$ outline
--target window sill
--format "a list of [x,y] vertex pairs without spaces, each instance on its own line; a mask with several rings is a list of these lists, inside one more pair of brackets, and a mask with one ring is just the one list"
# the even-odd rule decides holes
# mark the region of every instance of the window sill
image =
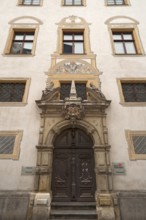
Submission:
[[2,56],[11,57],[34,57],[36,55],[34,54],[28,54],[30,55],[24,54],[2,54]]
[[146,55],[144,54],[112,54],[113,56],[118,57],[144,57]]
[[126,107],[146,107],[146,102],[120,102],[120,104]]
[[24,7],[39,7],[43,5],[19,5],[17,6]]
[[107,5],[107,7],[119,7],[126,6],[130,6],[128,4],[124,4],[122,5]]
[[0,102],[0,107],[22,107],[27,105],[29,103],[25,102]]

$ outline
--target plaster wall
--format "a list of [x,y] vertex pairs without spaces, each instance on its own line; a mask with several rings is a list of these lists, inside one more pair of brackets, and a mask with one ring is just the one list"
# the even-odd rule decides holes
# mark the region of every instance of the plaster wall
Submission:
[[[145,55],[141,56],[132,56],[124,57],[114,56],[112,51],[110,38],[107,26],[104,22],[111,17],[118,16],[127,16],[133,18],[139,22],[138,27],[140,36],[144,50],[146,52],[146,40],[145,17],[146,5],[144,0],[139,1],[135,0],[130,0],[130,6],[106,7],[104,0],[87,0],[87,6],[83,7],[65,7],[61,6],[61,0],[44,0],[43,6],[37,7],[27,7],[17,6],[17,0],[2,0],[0,10],[0,77],[21,77],[27,77],[31,78],[27,105],[23,107],[0,107],[0,130],[23,130],[23,139],[22,137],[20,156],[18,161],[3,159],[0,160],[0,172],[1,176],[0,187],[1,190],[33,190],[34,186],[34,176],[21,176],[21,166],[36,166],[36,161],[37,153],[35,147],[38,143],[40,123],[40,111],[34,101],[40,99],[42,91],[45,87],[47,77],[46,73],[50,67],[51,63],[51,55],[56,50],[57,42],[57,24],[65,17],[73,15],[82,17],[89,23],[90,33],[91,50],[98,56],[96,58],[97,68],[104,73],[100,77],[102,91],[108,100],[113,100],[110,106],[107,110],[107,123],[109,138],[109,143],[111,146],[111,162],[124,162],[126,167],[126,176],[114,176],[114,190],[138,190],[136,189],[146,190],[146,177],[144,174],[146,171],[146,161],[142,160],[134,161],[129,161],[128,148],[125,135],[125,130],[146,130],[146,122],[145,113],[146,107],[125,107],[120,104],[119,92],[116,79],[123,77],[145,77],[146,69]],[[9,22],[13,19],[22,16],[32,16],[41,20],[43,23],[39,28],[35,56],[31,57],[14,57],[3,55],[10,26]]]

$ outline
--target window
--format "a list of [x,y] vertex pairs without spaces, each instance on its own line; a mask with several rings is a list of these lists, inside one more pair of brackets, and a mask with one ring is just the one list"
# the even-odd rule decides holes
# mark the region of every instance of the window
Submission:
[[13,83],[9,82],[11,83],[0,83],[0,102],[22,102],[24,92],[25,88],[25,83]]
[[14,79],[12,80],[4,79],[0,79],[0,105],[4,105],[9,103],[18,104],[25,104],[27,99],[28,90],[30,82],[30,80],[29,79],[25,80],[18,80]]
[[126,136],[129,148],[129,156],[131,160],[146,159],[146,131],[133,131],[127,130],[126,132]]
[[42,4],[42,0],[18,0],[18,4],[20,5],[27,6],[40,6],[38,5]]
[[23,32],[15,31],[13,39],[10,53],[13,54],[31,54],[32,49],[33,45],[34,36],[34,32],[29,32],[27,31]]
[[[83,99],[81,100],[85,100],[87,99],[86,90],[86,83],[80,83],[76,82],[75,85],[76,87],[77,97],[81,97]],[[61,83],[60,98],[62,100],[63,100],[68,97],[70,96],[71,84],[72,83]]]
[[83,32],[63,32],[63,54],[84,54],[84,39]]
[[125,102],[146,102],[146,83],[132,83],[128,82],[130,83],[122,83],[121,86],[122,84],[122,89],[124,97]]
[[73,5],[79,6],[77,5],[82,5],[82,0],[64,0],[64,5],[71,6],[75,6]]
[[134,79],[136,78],[130,79],[122,78],[117,80],[119,89],[120,96],[121,102],[121,104],[128,105],[146,105],[146,79]]
[[107,5],[111,5],[109,6],[114,5],[125,5],[126,4],[125,0],[107,0]]
[[23,0],[23,5],[40,5],[40,0]]
[[137,51],[135,41],[133,34],[133,32],[126,32],[114,31],[112,32],[113,36],[114,46],[115,50],[115,54],[121,54],[121,55],[123,54],[130,55],[128,54],[132,55],[137,54]]
[[20,131],[0,131],[0,159],[16,159],[16,161],[19,157],[20,149],[20,144],[22,137],[23,132],[19,130]]

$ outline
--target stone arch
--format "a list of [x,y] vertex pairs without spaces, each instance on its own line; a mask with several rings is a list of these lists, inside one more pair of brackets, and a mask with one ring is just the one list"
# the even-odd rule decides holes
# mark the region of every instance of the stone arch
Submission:
[[35,17],[31,16],[20,16],[22,17],[18,17],[13,19],[8,23],[12,25],[15,24],[21,24],[19,23],[23,24],[25,23],[29,24],[27,23],[33,24],[40,25],[44,23],[39,19]]
[[[75,122],[75,126],[78,128],[79,128],[87,133],[91,138],[93,142],[94,146],[101,145],[101,139],[97,130],[93,125],[86,121],[80,120],[79,120]],[[56,136],[62,132],[64,130],[71,127],[72,126],[69,120],[64,120],[54,125],[52,129],[48,131],[48,133],[44,144],[49,146],[53,146],[53,142]]]
[[121,23],[129,23],[130,20],[130,23],[133,23],[137,25],[138,24],[140,23],[136,20],[130,17],[126,16],[115,16],[113,17],[112,17],[106,20],[105,23],[105,24],[109,25],[113,23],[115,23],[115,19],[116,21],[116,23],[120,23],[122,22],[121,21],[118,22],[117,20],[124,20],[127,22],[123,22]]

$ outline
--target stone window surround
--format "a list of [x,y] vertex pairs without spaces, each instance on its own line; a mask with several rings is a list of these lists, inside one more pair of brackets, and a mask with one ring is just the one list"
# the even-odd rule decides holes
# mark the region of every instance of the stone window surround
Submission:
[[11,154],[0,154],[0,159],[10,159],[17,160],[19,159],[20,151],[20,144],[22,139],[23,133],[23,131],[21,130],[17,130],[15,131],[0,131],[0,136],[15,136],[15,140],[14,144],[13,153]]
[[80,5],[65,5],[65,0],[61,0],[61,6],[67,7],[71,7],[69,6],[73,7],[74,6],[75,7],[86,6],[86,0],[82,0],[82,4]]
[[[35,55],[35,53],[37,38],[39,29],[39,25],[37,24],[14,24],[10,27],[8,36],[5,48],[3,54],[4,55],[6,56],[19,57],[17,56],[22,57],[31,57]],[[25,32],[30,31],[34,31],[34,35],[33,46],[31,52],[31,54],[11,54],[10,52],[11,48],[14,35],[15,31],[21,31],[19,32],[27,31]]]
[[129,6],[130,4],[130,0],[125,0],[125,4],[119,5],[116,5],[112,4],[114,5],[109,5],[108,2],[108,0],[105,0],[105,5],[108,6],[112,7],[112,6],[116,7],[114,6],[118,7],[119,6],[119,7],[124,6]]
[[[89,25],[83,18],[75,16],[68,16],[70,17],[63,18],[59,24],[58,22],[58,30],[57,37],[58,35],[57,43],[57,47],[55,53],[52,55],[55,57],[59,57],[62,59],[69,59],[74,58],[83,59],[83,58],[88,56],[89,57],[93,57],[93,52],[91,52],[90,41],[89,35],[90,33],[89,29]],[[65,32],[66,31],[73,31],[84,32],[84,47],[85,53],[83,54],[63,54],[63,43],[62,45],[63,39],[63,32]]]
[[13,107],[18,106],[25,106],[27,103],[29,89],[31,80],[30,78],[0,78],[0,83],[7,82],[7,83],[11,82],[18,83],[16,82],[21,83],[21,82],[23,83],[25,82],[26,83],[25,87],[25,91],[24,93],[22,102],[0,102],[0,107],[5,106],[15,106]]
[[146,158],[146,154],[136,154],[135,151],[132,138],[134,136],[146,136],[146,131],[139,131],[125,130],[126,139],[128,144],[129,159],[132,160],[145,160]]
[[146,102],[125,102],[122,88],[121,84],[122,82],[129,83],[138,83],[136,82],[142,83],[146,83],[146,78],[136,78],[132,77],[134,78],[130,77],[132,78],[117,78],[117,83],[119,92],[120,102],[121,105],[129,107],[138,106],[146,106]]
[[[129,17],[123,16],[116,16],[107,20],[105,23],[108,27],[108,29],[110,37],[112,51],[112,55],[116,56],[117,57],[129,57],[144,56],[145,54],[140,37],[139,32],[137,25],[140,24],[134,19]],[[134,39],[136,47],[137,53],[132,55],[128,54],[116,54],[114,45],[113,36],[113,31],[120,32],[132,32],[133,34]],[[115,20],[118,19],[127,19],[127,22],[129,19],[129,22],[123,23],[119,23],[115,22],[113,23],[114,19]]]
[[18,4],[18,6],[29,7],[36,7],[43,6],[43,0],[40,0],[40,4],[38,5],[25,5],[23,4],[23,0],[18,0],[17,6]]

